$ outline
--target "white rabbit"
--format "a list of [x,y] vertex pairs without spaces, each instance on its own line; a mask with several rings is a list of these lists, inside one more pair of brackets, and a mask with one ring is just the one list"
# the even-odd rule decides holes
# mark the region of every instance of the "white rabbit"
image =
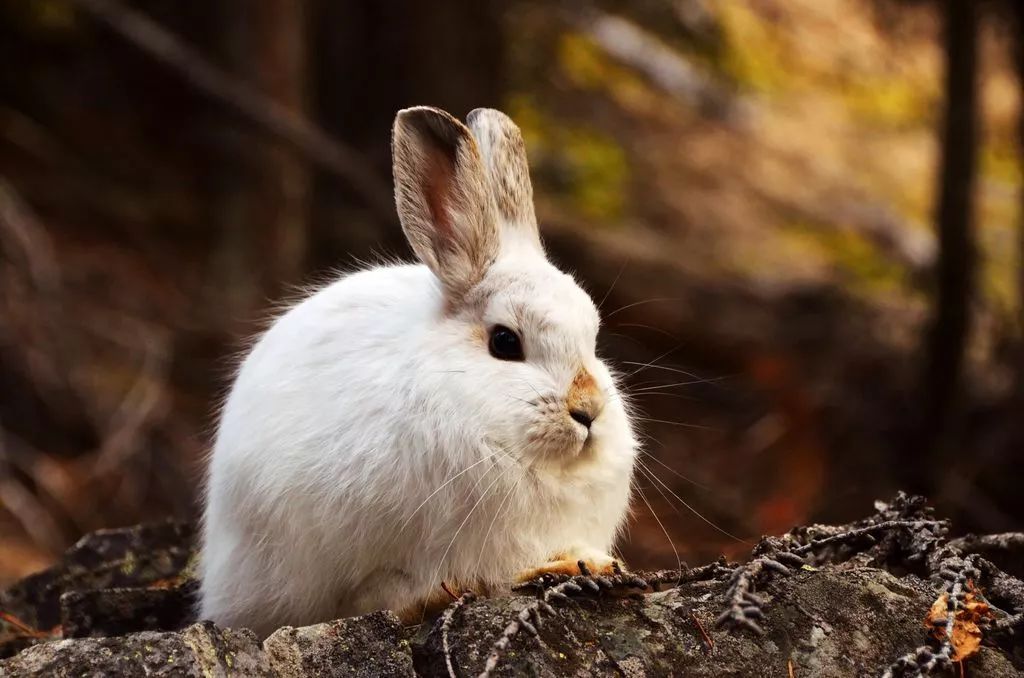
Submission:
[[547,260],[539,238],[524,146],[518,127],[498,110],[477,109],[468,116],[468,127],[441,110],[419,106],[398,113],[392,139],[397,208],[404,231],[421,264],[382,266],[346,275],[285,312],[260,339],[242,365],[223,410],[209,468],[201,560],[201,616],[223,625],[250,627],[263,637],[281,625],[307,624],[387,608],[417,622],[428,604],[448,599],[442,588],[487,590],[549,571],[577,573],[580,559],[595,572],[608,572],[614,564],[610,552],[627,513],[637,444],[623,399],[608,368],[594,355],[599,315],[588,294]]

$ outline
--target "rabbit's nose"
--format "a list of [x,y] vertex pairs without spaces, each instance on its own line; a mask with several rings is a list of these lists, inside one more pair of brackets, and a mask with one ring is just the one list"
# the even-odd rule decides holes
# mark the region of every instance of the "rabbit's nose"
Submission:
[[589,431],[594,421],[600,412],[603,405],[602,394],[593,377],[587,370],[581,368],[576,375],[569,389],[566,400],[566,404],[569,416],[575,421],[582,425]]
[[582,425],[589,430],[593,422],[593,418],[589,413],[582,410],[574,409],[569,412],[571,418]]

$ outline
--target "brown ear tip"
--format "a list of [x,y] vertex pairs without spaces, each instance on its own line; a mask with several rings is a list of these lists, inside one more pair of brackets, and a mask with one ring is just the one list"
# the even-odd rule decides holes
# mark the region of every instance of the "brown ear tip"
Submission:
[[437,117],[453,119],[451,115],[442,109],[430,106],[414,106],[399,110],[396,115],[396,119],[411,120],[433,117]]
[[507,124],[513,123],[511,119],[507,114],[499,110],[491,108],[475,108],[467,115],[467,122],[471,124],[481,122],[485,119],[489,118],[502,123]]
[[468,131],[460,121],[446,111],[435,107],[425,106],[417,106],[400,110],[396,115],[395,122],[395,130],[408,129],[448,146],[455,146],[460,140],[466,136]]

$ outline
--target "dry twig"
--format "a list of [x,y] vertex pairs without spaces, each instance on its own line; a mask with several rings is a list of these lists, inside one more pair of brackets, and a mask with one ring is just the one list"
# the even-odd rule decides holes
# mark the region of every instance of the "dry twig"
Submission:
[[[455,617],[459,610],[467,604],[473,602],[476,598],[476,594],[471,591],[466,591],[451,604],[447,607],[442,615],[441,626],[441,630],[442,644],[446,665],[450,678],[457,678],[452,660],[449,642],[449,635],[451,626]],[[442,584],[445,591],[452,595],[446,584]]]
[[289,108],[265,96],[211,63],[198,51],[140,12],[115,0],[72,0],[73,4],[107,26],[120,36],[178,74],[190,84],[207,95],[229,106],[249,121],[291,144],[312,161],[347,181],[381,217],[389,221],[394,218],[393,202],[387,185],[379,179],[367,162],[355,151],[339,143],[318,126]]
[[623,571],[616,565],[614,574],[609,576],[591,574],[582,560],[578,564],[581,574],[573,576],[563,575],[545,575],[537,580],[516,586],[513,590],[522,590],[532,588],[542,590],[541,596],[523,609],[506,627],[493,646],[483,669],[478,678],[489,678],[514,638],[523,630],[535,637],[539,637],[538,629],[542,621],[542,614],[556,615],[552,602],[571,603],[571,596],[587,593],[599,594],[605,591],[628,589],[647,589],[649,585],[643,578]]

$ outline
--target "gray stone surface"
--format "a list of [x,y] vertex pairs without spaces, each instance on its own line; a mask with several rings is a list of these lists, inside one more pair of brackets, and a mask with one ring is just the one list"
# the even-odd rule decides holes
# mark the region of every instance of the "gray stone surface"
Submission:
[[[822,568],[775,579],[763,590],[770,610],[764,622],[765,636],[713,629],[726,585],[718,582],[697,582],[635,598],[585,596],[558,607],[555,615],[546,617],[537,639],[523,631],[513,639],[494,676],[787,676],[791,662],[795,676],[843,677],[880,675],[893,659],[916,648],[924,637],[921,621],[935,597],[930,585],[912,576],[898,578],[882,570],[855,566]],[[403,629],[392,613],[380,613],[301,628],[284,627],[261,644],[251,632],[221,629],[209,623],[194,624],[179,632],[141,632],[118,637],[71,639],[39,644],[0,664],[0,675],[75,676],[392,676],[448,676],[439,621],[416,629]],[[531,598],[518,596],[480,601],[462,607],[449,626],[452,658],[458,676],[476,676],[481,671],[498,635]],[[1024,676],[1021,666],[997,649],[984,647],[968,664],[972,675]],[[715,643],[710,649],[695,619]]]
[[[491,675],[495,676],[750,676],[812,677],[879,676],[901,656],[921,657],[917,650],[929,640],[922,621],[956,566],[971,549],[1018,567],[1020,534],[959,540],[956,554],[942,546],[945,526],[931,519],[923,499],[900,496],[891,504],[879,503],[876,515],[846,526],[809,525],[781,538],[763,540],[754,550],[755,563],[800,550],[815,551],[814,566],[773,563],[756,581],[757,624],[765,633],[714,628],[729,596],[730,576],[741,572],[719,563],[687,571],[646,576],[655,586],[640,594],[632,581],[595,593],[583,586],[561,589],[574,595],[546,613],[535,637],[524,629],[511,636]],[[98,532],[83,539],[53,568],[20,582],[0,596],[0,658],[0,676],[352,676],[449,677],[448,659],[457,677],[479,676],[501,637],[524,608],[538,604],[534,593],[497,597],[450,607],[441,619],[405,629],[390,611],[299,628],[283,627],[261,643],[251,631],[222,629],[208,622],[194,623],[193,534],[187,526],[167,524]],[[996,611],[979,652],[965,662],[966,676],[1024,677],[1024,615],[1024,582],[981,558],[971,575]],[[807,540],[821,540],[822,548],[812,549]],[[445,617],[450,654],[444,650]]]

